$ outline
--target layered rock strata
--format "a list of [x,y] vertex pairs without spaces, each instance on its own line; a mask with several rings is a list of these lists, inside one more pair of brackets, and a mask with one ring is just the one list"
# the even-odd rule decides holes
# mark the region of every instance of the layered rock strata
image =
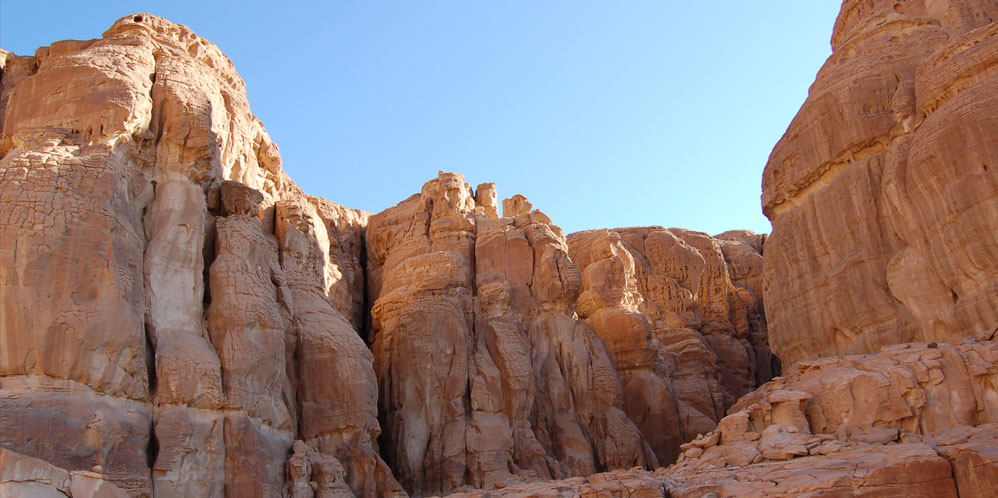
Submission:
[[998,240],[991,228],[998,220],[998,203],[994,159],[998,153],[998,100],[994,92],[998,74],[998,3],[993,0],[846,0],[836,23],[832,40],[833,53],[818,74],[806,102],[770,156],[763,178],[762,208],[773,223],[773,232],[766,244],[765,297],[773,351],[789,364],[826,355],[877,352],[882,345],[911,342],[955,342],[998,324],[998,278]]
[[673,463],[679,453],[678,446],[700,433],[712,430],[725,412],[741,396],[772,377],[772,359],[766,343],[766,330],[761,298],[762,245],[765,237],[747,233],[724,234],[727,240],[692,231],[651,227],[578,232],[567,237],[571,259],[582,271],[582,283],[576,311],[607,346],[624,385],[625,410],[647,438],[661,463]]
[[0,445],[68,469],[102,468],[109,479],[134,496],[277,496],[283,492],[289,451],[297,438],[311,450],[319,482],[330,483],[329,460],[343,467],[341,482],[361,496],[383,496],[402,492],[377,454],[376,389],[371,355],[357,329],[364,324],[361,236],[367,215],[306,196],[284,174],[276,147],[249,110],[243,82],[221,51],[186,28],[150,15],[138,14],[118,20],[99,40],[57,42],[26,58],[0,53],[0,241]]

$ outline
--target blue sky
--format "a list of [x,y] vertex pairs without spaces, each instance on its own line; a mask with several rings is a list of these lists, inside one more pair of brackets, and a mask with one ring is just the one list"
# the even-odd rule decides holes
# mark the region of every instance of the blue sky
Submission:
[[805,99],[816,72],[830,53],[829,40],[841,0],[779,0],[702,3],[681,1],[510,0],[265,2],[249,1],[84,2],[3,0],[0,4],[0,47],[22,55],[58,40],[96,38],[119,17],[135,12],[149,12],[188,26],[227,53],[246,82],[251,106],[279,147],[288,174],[308,192],[350,207],[379,212],[407,198],[440,170],[464,173],[469,183],[497,182],[500,199],[521,193],[568,232],[594,228],[652,225],[689,228],[714,233],[730,229],[771,230],[760,209],[761,175],[768,155]]

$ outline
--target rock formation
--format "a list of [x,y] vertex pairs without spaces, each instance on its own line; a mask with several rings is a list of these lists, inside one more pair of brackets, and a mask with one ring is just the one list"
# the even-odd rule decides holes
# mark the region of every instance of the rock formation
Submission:
[[26,456],[0,447],[0,496],[13,498],[22,497],[45,498],[125,498],[129,496],[125,491],[109,482],[101,472],[102,468],[98,466],[91,471],[75,470],[71,472],[38,459]]
[[305,441],[319,491],[336,476],[326,472],[333,461],[343,469],[340,480],[361,496],[382,496],[402,492],[377,454],[377,393],[371,355],[357,329],[363,326],[362,230],[367,215],[306,196],[284,175],[276,147],[249,111],[243,82],[219,49],[182,27],[150,15],[138,14],[118,20],[99,40],[58,42],[27,58],[0,53],[0,155],[0,361],[0,445],[71,470],[102,466],[109,479],[135,496],[277,496],[283,491],[289,450],[297,438]]
[[998,220],[998,203],[994,159],[998,153],[998,99],[994,91],[998,70],[998,3],[993,0],[846,0],[836,23],[832,40],[833,53],[820,71],[804,105],[771,155],[763,177],[763,210],[773,223],[773,232],[766,244],[765,296],[772,351],[789,364],[826,355],[877,352],[882,345],[919,341],[957,341],[998,324],[998,278],[998,240],[991,228]]
[[[121,18],[98,40],[58,42],[26,58],[3,53],[0,81],[3,221],[0,252],[2,371],[0,445],[72,470],[102,465],[110,479],[132,495],[260,496],[353,493],[363,497],[403,494],[394,476],[416,495],[468,486],[489,488],[523,480],[585,476],[599,471],[671,462],[695,433],[710,430],[736,398],[770,376],[759,296],[761,238],[741,233],[720,241],[695,232],[648,229],[649,237],[671,236],[679,259],[668,260],[630,248],[644,266],[627,274],[647,299],[622,308],[640,327],[614,337],[612,309],[599,311],[593,296],[618,292],[597,282],[599,262],[584,273],[574,265],[564,233],[520,194],[505,200],[501,218],[495,184],[482,184],[473,192],[460,175],[443,174],[401,205],[374,216],[305,195],[283,172],[276,148],[250,112],[242,83],[224,54],[183,27],[146,13]],[[579,235],[580,259],[590,266],[592,235]],[[644,348],[631,357],[627,341]],[[575,313],[582,290],[582,319]],[[649,417],[640,411],[664,406]]]
[[738,398],[772,377],[759,282],[745,279],[749,275],[761,276],[762,258],[760,250],[765,237],[748,233],[727,235],[731,240],[716,239],[699,232],[655,227],[582,232],[568,236],[571,259],[582,271],[582,290],[575,309],[607,347],[624,384],[625,410],[647,438],[661,463],[674,463],[680,444],[714,428],[725,412]]
[[367,229],[368,269],[372,319],[372,341],[379,386],[382,419],[389,461],[403,485],[415,495],[452,490],[463,485],[488,488],[505,485],[511,476],[524,474],[548,479],[591,474],[601,469],[657,465],[635,425],[624,415],[621,382],[602,344],[587,326],[572,315],[582,276],[569,258],[563,233],[541,212],[528,210],[530,205],[520,195],[516,217],[497,218],[493,185],[480,185],[478,198],[487,204],[477,207],[474,194],[461,175],[442,173],[420,192],[393,208],[371,217]]
[[790,376],[778,378],[740,400],[716,429],[684,445],[679,464],[652,472],[633,469],[550,483],[533,483],[496,491],[454,495],[467,497],[594,496],[702,497],[707,496],[915,496],[986,497],[998,490],[998,409],[995,380],[998,376],[998,337],[991,333],[958,345],[915,344],[886,347],[883,353],[861,356],[831,357],[800,365]]
[[718,235],[658,227],[596,230],[567,235],[520,194],[500,202],[494,183],[471,188],[461,175],[443,172],[397,206],[373,215],[308,196],[285,175],[277,148],[249,109],[243,83],[224,54],[187,28],[147,14],[127,15],[96,40],[58,42],[23,57],[0,51],[0,496],[380,497],[462,492],[466,496],[995,496],[998,484],[998,264],[998,197],[993,172],[998,126],[998,0],[845,0],[832,37],[834,51],[764,172],[763,208],[775,226],[771,237],[736,230]]

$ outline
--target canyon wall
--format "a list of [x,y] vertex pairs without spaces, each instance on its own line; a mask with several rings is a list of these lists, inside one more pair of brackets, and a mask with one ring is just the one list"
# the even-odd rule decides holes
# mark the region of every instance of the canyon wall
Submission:
[[[565,235],[520,194],[504,201],[500,219],[494,184],[484,184],[473,190],[459,174],[442,173],[414,197],[370,218],[367,230],[369,299],[373,303],[371,331],[388,459],[404,487],[417,494],[446,491],[462,486],[491,488],[527,478],[555,479],[636,465],[650,468],[675,461],[681,444],[715,427],[729,405],[772,375],[760,297],[762,236],[746,233],[729,234],[725,241],[701,233],[657,228],[621,230],[631,241],[625,250],[617,230]],[[649,248],[647,259],[636,247]],[[638,267],[628,249],[640,258]]]
[[221,51],[186,28],[144,13],[121,18],[98,40],[57,42],[26,57],[0,51],[0,491],[58,496],[420,496],[457,491],[474,496],[658,496],[866,494],[993,496],[998,481],[996,264],[998,241],[988,227],[998,216],[994,168],[998,77],[998,0],[846,0],[835,26],[832,55],[819,74],[806,103],[774,150],[763,176],[763,208],[775,227],[771,236],[735,231],[715,235],[659,226],[565,233],[521,194],[499,201],[495,184],[468,185],[460,174],[442,172],[401,204],[373,215],[308,196],[285,175],[277,148],[249,109],[244,84]]
[[286,462],[294,440],[303,440],[301,452],[326,485],[345,485],[361,496],[402,493],[378,453],[377,390],[371,354],[357,330],[363,323],[362,231],[368,215],[306,196],[286,177],[275,145],[249,110],[243,82],[222,52],[186,28],[153,16],[138,14],[118,20],[99,40],[58,42],[27,58],[0,52],[0,155],[0,445],[69,470],[99,468],[107,478],[134,496],[277,496],[285,491]]
[[772,377],[772,360],[766,341],[766,328],[761,299],[762,247],[766,236],[744,233],[732,233],[713,238],[699,232],[652,227],[593,231],[571,234],[568,238],[569,254],[582,273],[582,290],[575,309],[608,348],[624,386],[625,411],[639,426],[662,464],[675,462],[680,444],[713,428],[737,399]]
[[993,0],[845,0],[832,37],[833,53],[819,72],[806,101],[771,155],[763,176],[763,209],[774,225],[766,245],[765,300],[773,352],[788,364],[827,355],[877,352],[882,345],[911,342],[956,341],[998,325],[998,239],[991,228],[998,220],[998,187],[994,159],[998,154],[998,99],[994,91],[998,78],[998,4]]
[[568,238],[519,194],[499,203],[493,183],[471,189],[460,175],[444,173],[397,206],[373,216],[306,195],[285,175],[277,149],[249,109],[243,83],[224,54],[186,28],[145,13],[118,20],[99,40],[57,42],[28,58],[0,51],[0,241],[0,444],[12,454],[41,459],[63,472],[87,471],[135,496],[383,496],[445,492],[464,487],[495,488],[524,481],[558,479],[635,466],[652,469],[677,459],[680,445],[713,428],[736,399],[773,375],[761,305],[762,236],[734,232],[717,239],[686,230],[653,228],[582,233]]

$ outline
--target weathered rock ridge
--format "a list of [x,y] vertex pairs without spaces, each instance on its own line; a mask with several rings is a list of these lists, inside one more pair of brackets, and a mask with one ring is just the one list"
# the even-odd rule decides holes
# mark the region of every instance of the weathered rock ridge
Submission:
[[366,232],[369,299],[373,303],[371,336],[381,396],[380,403],[388,460],[402,484],[415,494],[444,492],[463,486],[492,488],[522,479],[556,479],[635,465],[650,468],[674,461],[682,443],[713,427],[736,398],[772,376],[761,307],[753,296],[761,274],[761,236],[737,233],[722,241],[700,233],[656,228],[627,230],[643,248],[642,233],[649,233],[649,257],[636,269],[615,232],[576,233],[567,240],[560,229],[519,194],[503,202],[503,217],[499,218],[494,185],[485,183],[473,191],[460,175],[442,173],[418,194],[370,219]]
[[804,105],[771,155],[764,173],[762,204],[774,227],[766,245],[765,296],[772,350],[788,364],[827,355],[877,352],[882,345],[919,341],[956,342],[998,324],[998,240],[992,228],[998,220],[998,191],[994,161],[998,154],[998,95],[998,3],[993,0],[846,0],[836,23],[832,41],[833,53],[820,71]]
[[391,496],[436,493],[463,487],[495,488],[526,480],[556,479],[636,466],[652,469],[677,459],[680,445],[713,428],[733,401],[772,376],[761,304],[761,236],[734,232],[717,239],[696,232],[651,228],[577,234],[570,245],[562,231],[520,194],[499,203],[492,183],[471,190],[460,175],[442,173],[413,198],[374,216],[305,195],[284,173],[277,149],[249,109],[242,80],[219,49],[183,27],[144,13],[118,20],[99,40],[57,42],[28,58],[0,52],[0,366],[0,446],[72,471],[101,467],[104,476],[132,496]]

